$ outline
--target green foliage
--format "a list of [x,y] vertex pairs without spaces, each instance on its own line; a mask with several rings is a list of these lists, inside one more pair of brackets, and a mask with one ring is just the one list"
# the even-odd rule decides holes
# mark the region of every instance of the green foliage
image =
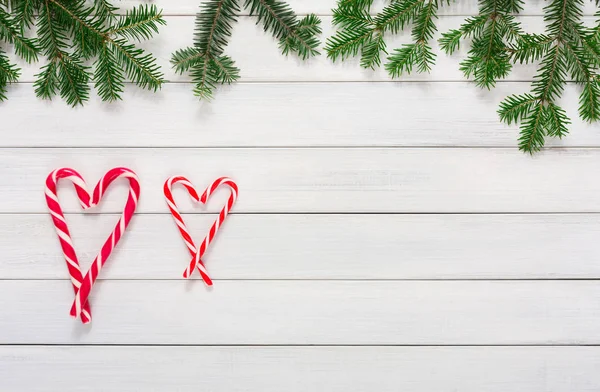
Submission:
[[[12,17],[7,11],[0,6],[0,43],[5,42],[13,45],[16,54],[27,62],[36,61],[39,50],[35,41],[24,36],[19,24],[19,20],[15,17]],[[0,46],[0,101],[5,100],[7,91],[7,84],[16,82],[20,75],[20,68],[15,64],[10,61],[5,51]]]
[[512,65],[509,54],[509,45],[517,41],[523,34],[519,25],[511,14],[521,9],[521,0],[510,1],[504,0],[481,0],[479,4],[479,14],[473,18],[469,18],[457,29],[442,34],[439,41],[441,49],[450,55],[459,48],[461,39],[468,39],[472,42],[467,58],[460,63],[460,69],[467,78],[473,77],[477,86],[489,89],[495,86],[497,80],[505,78],[512,69]]
[[[460,64],[460,69],[467,78],[472,78],[478,87],[492,89],[499,80],[506,78],[516,64],[540,63],[530,93],[509,96],[501,104],[499,110],[500,120],[508,124],[520,123],[519,149],[532,153],[543,147],[546,137],[562,137],[568,134],[569,116],[558,104],[567,81],[572,80],[581,86],[579,102],[579,116],[589,122],[600,120],[600,79],[597,72],[600,67],[600,22],[593,28],[584,27],[582,19],[583,0],[550,0],[544,10],[546,30],[543,34],[525,33],[514,16],[522,10],[523,0],[479,0],[479,15],[467,18],[459,28],[444,32],[439,40],[440,48],[448,54],[454,54],[465,41],[469,49],[466,58]],[[429,43],[435,34],[438,7],[443,5],[442,0],[393,0],[380,12],[373,16],[369,12],[372,2],[367,0],[339,0],[333,12],[333,23],[337,30],[327,41],[326,52],[333,62],[361,55],[361,67],[373,69],[382,65],[381,55],[387,53],[384,33],[395,34],[411,27],[411,42],[391,51],[384,66],[393,79],[412,72],[429,72],[436,59]]]
[[[36,76],[34,87],[37,96],[46,99],[59,95],[69,104],[74,106],[82,104],[89,99],[90,81],[93,81],[101,99],[111,101],[120,99],[125,85],[125,76],[139,87],[155,91],[165,82],[154,57],[135,46],[131,41],[139,42],[151,38],[165,22],[159,10],[154,6],[143,5],[128,11],[123,15],[116,15],[116,9],[108,0],[11,0],[0,3],[0,40],[13,45],[16,54],[28,62],[36,61],[40,57],[44,57],[46,62]],[[0,50],[0,100],[5,99],[6,84],[18,80],[19,68],[8,62],[5,53]],[[27,38],[24,33],[35,28],[36,38]]]
[[[194,92],[200,99],[210,99],[218,85],[231,83],[239,79],[240,71],[230,57],[223,53],[229,42],[234,25],[240,12],[240,7],[237,0],[209,0],[202,3],[200,11],[196,16],[196,24],[193,46],[177,50],[172,56],[171,62],[176,72],[181,74],[189,71],[195,85]],[[251,15],[257,17],[257,22],[263,25],[264,30],[270,32],[279,42],[279,48],[283,54],[296,53],[300,58],[305,59],[319,54],[316,48],[320,45],[317,35],[321,34],[320,19],[316,16],[311,14],[301,19],[297,17],[288,4],[278,0],[245,0],[243,6]]]
[[[337,6],[333,11],[333,23],[338,29],[334,35],[328,39],[325,49],[329,58],[333,61],[341,60],[360,55],[360,66],[373,69],[382,65],[381,57],[388,54],[387,61],[384,66],[390,75],[395,78],[405,73],[410,73],[415,66],[418,72],[429,72],[435,60],[435,56],[429,43],[436,31],[436,23],[438,8],[441,2],[437,0],[394,0],[373,17],[369,12],[372,1],[358,0],[339,0]],[[394,50],[389,56],[384,38],[385,33],[395,34],[399,32],[412,23],[412,42]]]
[[541,61],[533,83],[531,93],[526,96],[530,104],[515,105],[515,96],[509,97],[502,102],[499,110],[500,118],[507,123],[521,122],[519,145],[520,149],[532,153],[544,146],[545,136],[562,138],[567,135],[570,120],[566,113],[557,103],[560,98],[569,77],[582,86],[579,104],[579,114],[585,121],[594,121],[600,119],[600,89],[597,71],[599,64],[596,50],[600,45],[598,28],[585,28],[582,23],[583,0],[553,0],[544,9],[546,26],[546,34],[524,34],[511,44],[509,54],[512,62],[525,63]]

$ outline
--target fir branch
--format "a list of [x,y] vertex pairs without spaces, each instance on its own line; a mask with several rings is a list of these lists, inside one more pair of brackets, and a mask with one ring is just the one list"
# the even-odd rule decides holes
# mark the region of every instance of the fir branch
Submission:
[[109,30],[108,34],[113,36],[115,35],[124,38],[128,38],[139,42],[151,39],[154,34],[158,34],[159,26],[166,24],[159,9],[154,5],[142,5],[127,11],[125,15],[121,17],[116,25]]
[[524,34],[509,48],[509,53],[512,62],[527,63],[525,64],[537,61],[548,51],[554,40],[553,38],[542,34]]
[[504,3],[503,8],[509,11],[509,12],[517,14],[523,10],[524,0],[505,0],[505,5]]
[[438,8],[436,0],[430,0],[422,8],[418,14],[413,26],[412,37],[415,43],[404,45],[404,49],[398,49],[389,57],[385,68],[392,77],[399,77],[403,72],[410,73],[413,65],[416,65],[418,72],[429,72],[435,62],[435,55],[427,42],[432,39],[437,29],[433,19],[437,19],[437,10]]
[[0,48],[0,101],[6,100],[7,86],[10,83],[18,82],[17,81],[20,75],[20,70],[16,65],[12,64],[4,51]]
[[520,149],[531,153],[539,150],[544,144],[545,136],[561,138],[567,134],[570,121],[566,113],[556,102],[563,93],[568,73],[576,81],[583,85],[580,101],[579,114],[585,121],[593,121],[599,118],[598,110],[599,92],[595,70],[597,66],[593,53],[597,43],[581,26],[582,4],[581,0],[554,0],[544,8],[548,34],[538,35],[527,34],[520,37],[511,56],[514,62],[530,62],[541,58],[541,64],[532,84],[532,93],[527,95],[533,103],[516,108],[517,115],[512,115],[507,110],[515,101],[514,97],[509,97],[501,104],[500,118],[509,124],[517,121],[522,122],[521,128]]
[[107,0],[95,0],[93,5],[94,9],[94,14],[100,19],[106,21],[111,24],[117,16],[116,12],[118,8],[114,6]]
[[[226,80],[230,82],[239,78],[239,72],[234,71],[233,61],[227,57],[222,55],[232,32],[232,26],[237,20],[237,15],[240,10],[235,0],[210,0],[202,4],[201,10],[196,16],[196,27],[193,47],[178,50],[172,55],[171,62],[176,72],[181,73],[190,71],[192,80],[195,84],[194,93],[201,99],[210,99],[217,85]],[[223,61],[213,60],[221,57]],[[219,77],[227,74],[227,78]],[[224,62],[226,67],[220,67]]]
[[401,48],[395,49],[391,56],[387,58],[389,62],[385,65],[386,69],[393,79],[394,78],[398,77],[405,73],[408,74],[412,72],[413,65],[417,62],[418,52],[420,50],[420,46],[416,44],[406,44]]
[[[321,33],[320,24],[320,20],[314,15],[308,15],[301,23],[298,19],[296,15],[287,3],[277,0],[245,0],[244,8],[249,9],[250,16],[257,16],[257,23],[262,23],[265,31],[270,31],[275,38],[279,40],[281,49],[283,54],[287,54],[290,52],[295,52],[303,59],[318,55],[317,47],[320,43],[316,36]],[[310,24],[312,28],[306,29]]]
[[377,29],[384,32],[388,31],[395,34],[402,30],[409,23],[417,17],[422,9],[422,5],[425,0],[400,0],[392,3],[386,7],[375,17],[374,22]]
[[221,55],[228,43],[232,30],[232,24],[237,21],[237,15],[240,10],[235,0],[210,0],[203,3],[201,7],[201,11],[196,16],[196,27],[194,39],[194,46],[200,50],[205,55],[209,57]]
[[189,48],[180,49],[173,53],[171,60],[173,67],[177,73],[182,74],[187,71],[194,67],[201,67],[202,62],[205,55],[206,54],[196,47],[187,47]]
[[334,63],[337,59],[345,60],[344,59],[358,55],[366,44],[371,41],[374,33],[374,29],[366,28],[362,28],[358,29],[340,30],[333,36],[328,39],[325,50]]
[[41,72],[36,75],[37,78],[34,84],[36,96],[40,97],[44,99],[51,99],[57,94],[59,86],[59,81],[57,71],[58,64],[58,60],[54,60],[49,63],[41,68]]
[[[107,0],[11,0],[13,16],[6,24],[7,12],[0,8],[0,40],[14,44],[15,53],[29,62],[36,61],[40,53],[45,57],[47,62],[36,76],[34,85],[37,96],[48,100],[58,94],[69,104],[73,106],[82,104],[89,99],[89,83],[92,78],[102,100],[112,101],[119,99],[124,87],[124,74],[139,87],[155,90],[163,83],[163,77],[154,58],[129,42],[146,40],[158,32],[158,27],[165,24],[160,11],[154,6],[140,6],[128,11],[122,16],[117,15],[116,8]],[[22,33],[25,28],[32,27],[34,20],[38,39],[25,38]],[[8,80],[6,76],[0,75],[0,80]],[[93,67],[87,66],[92,59]]]
[[102,46],[106,33],[104,29],[102,21],[93,15],[93,8],[86,5],[85,0],[62,1],[56,0],[49,0],[49,4],[52,14],[52,18],[58,25],[66,28],[66,32],[71,38],[73,45],[80,56],[86,60],[96,55]]
[[364,11],[368,12],[369,11],[371,6],[372,6],[373,0],[339,0],[338,3],[338,7],[351,7]]
[[544,110],[544,106],[538,99],[532,106],[531,112],[524,116],[520,130],[519,145],[519,149],[531,153],[539,151],[544,144],[546,123],[545,125],[546,118]]
[[468,37],[472,39],[471,46],[467,58],[460,63],[460,69],[467,78],[474,77],[477,86],[489,89],[495,86],[497,80],[505,78],[512,71],[511,57],[512,49],[510,45],[521,39],[523,33],[519,25],[510,13],[520,8],[521,2],[501,0],[481,0],[479,10],[479,15],[474,18],[467,19],[459,29],[443,34],[439,41],[441,48],[450,55],[460,47],[460,40]]
[[320,20],[315,14],[309,14],[300,20],[296,25],[293,33],[286,36],[280,39],[279,46],[284,56],[291,52],[295,52],[303,61],[310,57],[320,55],[316,48],[320,45],[320,42],[316,36],[321,34]]
[[56,73],[59,84],[60,96],[71,106],[83,105],[83,103],[89,99],[89,92],[90,88],[88,84],[89,76],[87,69],[79,58],[64,56],[61,61],[57,64],[57,73]]
[[107,43],[111,48],[114,56],[123,67],[128,77],[139,87],[154,91],[160,88],[164,80],[159,68],[154,57],[150,54],[145,53],[142,49],[137,48],[132,44],[127,43],[124,39],[110,39]]
[[[231,83],[239,79],[240,71],[235,65],[234,60],[224,54],[232,32],[233,24],[237,22],[237,18],[240,11],[237,0],[209,0],[202,3],[200,10],[196,15],[196,26],[193,46],[177,50],[172,54],[171,63],[177,73],[189,72],[195,85],[194,92],[200,99],[211,99],[218,85]],[[316,36],[321,33],[320,20],[316,15],[309,14],[300,20],[286,3],[278,0],[245,0],[244,7],[249,9],[250,15],[258,17],[257,23],[262,23],[265,31],[270,32],[279,42],[279,47],[284,55],[294,51],[303,59],[319,54],[317,50],[319,42]]]
[[234,61],[230,57],[226,56],[220,56],[211,58],[212,64],[212,68],[214,69],[216,82],[223,84],[229,84],[235,81],[239,78],[239,69],[235,65]]
[[34,16],[37,8],[39,4],[39,0],[20,0],[12,2],[12,10],[16,24],[22,31],[26,28],[31,28],[34,24]]
[[[346,4],[342,2],[337,8],[333,10],[333,17],[332,21],[333,25],[340,29],[347,30],[354,30],[362,28],[367,28],[373,25],[373,20],[369,12],[361,7],[350,4]],[[347,3],[350,3],[350,0],[346,0]]]
[[546,122],[547,132],[548,136],[561,138],[568,133],[567,125],[569,125],[570,121],[564,110],[561,107],[551,102],[545,107],[546,118]]
[[386,50],[386,45],[383,36],[382,32],[377,32],[375,36],[371,38],[363,45],[361,59],[361,66],[364,68],[369,68],[374,69],[381,65],[381,52],[387,53]]
[[193,92],[201,99],[211,100],[213,96],[213,92],[218,84],[231,83],[239,78],[239,71],[235,66],[232,59],[227,56],[210,57],[203,57],[200,64],[202,66],[192,68],[191,72],[192,78],[196,81],[196,85]]
[[600,119],[600,85],[596,76],[595,78],[585,83],[579,99],[579,115],[584,121],[593,122]]
[[442,33],[442,37],[438,41],[442,50],[448,54],[452,54],[459,49],[461,39],[469,38],[480,35],[482,30],[486,25],[488,21],[488,15],[484,14],[475,17],[467,18],[464,24],[458,29],[451,30],[445,33]]
[[37,31],[40,47],[42,48],[42,52],[47,56],[49,61],[55,61],[60,59],[61,54],[66,52],[70,46],[67,44],[68,38],[67,34],[61,26],[53,20],[53,13],[51,9],[51,4],[49,0],[44,0],[40,8],[37,24]]
[[113,51],[109,46],[107,42],[104,42],[103,46],[94,65],[95,67],[94,77],[95,85],[99,95],[104,101],[113,101],[121,99],[121,93],[123,92],[124,80],[123,72],[119,64]]
[[387,5],[384,9],[372,18],[368,12],[371,2],[365,2],[361,0],[339,0],[337,8],[333,12],[333,23],[338,29],[335,34],[328,39],[325,49],[329,58],[334,62],[338,59],[344,60],[350,57],[361,55],[361,67],[374,69],[381,65],[381,53],[387,53],[385,38],[386,33],[397,34],[412,22],[412,42],[392,51],[385,64],[385,68],[392,77],[397,77],[405,73],[410,73],[415,66],[418,72],[429,72],[435,61],[435,56],[429,43],[437,29],[435,23],[440,0],[396,0]]
[[501,120],[509,125],[519,122],[526,118],[533,109],[534,106],[539,100],[531,94],[524,94],[522,95],[513,95],[506,98],[500,105],[499,113]]
[[14,45],[15,53],[27,62],[30,63],[37,60],[37,56],[39,49],[35,40],[27,38],[22,34],[22,29],[18,28],[18,21],[12,18],[8,13],[1,9],[0,10],[0,39]]

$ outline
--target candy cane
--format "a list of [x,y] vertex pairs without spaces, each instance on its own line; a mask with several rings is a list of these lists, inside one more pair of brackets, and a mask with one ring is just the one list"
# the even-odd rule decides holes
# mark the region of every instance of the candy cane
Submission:
[[[73,169],[65,168],[57,169],[50,173],[46,181],[46,200],[65,258],[75,293],[75,298],[70,314],[75,317],[81,317],[82,323],[88,323],[92,320],[88,300],[89,294],[101,268],[125,231],[135,210],[140,194],[140,185],[137,177],[133,171],[122,167],[118,167],[108,171],[100,180],[91,195],[82,176]],[[65,218],[59,203],[56,191],[58,180],[65,178],[70,180],[74,186],[83,209],[87,209],[98,205],[106,189],[113,181],[121,177],[129,179],[129,195],[122,215],[115,228],[102,247],[100,252],[93,262],[85,276],[82,276],[77,257]]]
[[[196,202],[201,201],[192,183],[183,176],[172,176],[165,183],[163,189],[167,204],[178,228],[186,246],[192,256],[195,256],[197,249],[191,236],[188,231],[183,218],[178,210],[173,197],[172,190],[174,184],[178,183],[184,186],[190,195]],[[197,267],[200,274],[203,280],[208,286],[212,286],[212,281],[202,261],[200,260]]]
[[105,191],[112,182],[120,178],[128,178],[130,188],[127,201],[122,214],[111,234],[104,244],[81,282],[81,285],[77,291],[70,313],[74,317],[79,317],[83,312],[83,308],[87,304],[89,295],[93,285],[101,269],[128,226],[137,206],[140,193],[140,188],[139,181],[134,172],[126,168],[115,168],[108,171],[102,178],[96,186],[88,206],[91,207],[98,205]]
[[[55,228],[57,232],[64,257],[66,261],[71,280],[75,293],[77,293],[82,285],[83,277],[80,268],[79,263],[62,209],[58,201],[57,192],[57,184],[60,179],[65,179],[70,180],[73,184],[77,193],[80,203],[83,209],[90,209],[90,197],[85,182],[79,173],[72,169],[66,168],[61,168],[51,172],[46,181],[45,197]],[[87,323],[91,321],[91,312],[89,304],[85,302],[81,314],[81,319],[83,323]]]
[[213,182],[204,192],[200,198],[201,203],[206,204],[211,195],[222,185],[226,185],[230,187],[231,193],[226,205],[221,211],[219,215],[211,227],[209,233],[204,239],[186,270],[184,272],[183,277],[188,278],[196,267],[199,265],[201,259],[209,245],[215,237],[216,233],[223,223],[237,198],[238,190],[237,184],[232,180],[226,177],[221,177]]

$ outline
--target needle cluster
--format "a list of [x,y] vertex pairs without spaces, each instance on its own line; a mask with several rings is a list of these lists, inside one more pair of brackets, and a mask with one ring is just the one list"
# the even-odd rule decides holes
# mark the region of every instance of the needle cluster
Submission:
[[[59,94],[68,104],[74,106],[82,104],[89,99],[90,83],[94,84],[101,99],[107,101],[120,100],[127,79],[142,88],[156,91],[165,80],[153,56],[133,44],[148,39],[158,32],[159,26],[165,24],[160,11],[154,6],[144,5],[131,9],[121,16],[116,13],[117,9],[107,0],[0,0],[0,44],[12,44],[17,55],[27,62],[42,60],[44,64],[36,77],[34,85],[37,97],[49,99]],[[4,99],[7,84],[18,80],[20,68],[10,61],[5,51],[0,50],[0,99]],[[30,34],[35,38],[26,38]]]
[[176,72],[181,73],[189,72],[195,85],[194,92],[200,99],[211,99],[217,86],[221,84],[228,84],[239,79],[240,72],[232,58],[225,54],[225,50],[229,42],[233,28],[243,7],[263,26],[264,30],[270,32],[279,42],[280,49],[283,54],[296,53],[300,58],[305,59],[320,54],[317,50],[320,43],[316,36],[321,33],[320,20],[317,16],[310,14],[300,20],[287,3],[277,0],[218,0],[207,0],[202,3],[200,11],[196,14],[196,22],[193,46],[178,50],[172,55],[171,62]]

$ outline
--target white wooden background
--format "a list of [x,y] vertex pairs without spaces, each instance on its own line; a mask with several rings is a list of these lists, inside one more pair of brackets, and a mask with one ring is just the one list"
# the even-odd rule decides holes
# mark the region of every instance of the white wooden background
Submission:
[[[21,83],[11,86],[9,101],[0,105],[3,125],[0,154],[0,391],[338,391],[583,392],[600,390],[600,129],[576,119],[577,89],[569,85],[562,103],[574,119],[570,135],[532,158],[516,150],[517,128],[500,125],[495,109],[504,95],[527,91],[535,68],[521,67],[489,94],[464,81],[457,67],[461,57],[439,54],[434,72],[391,82],[384,72],[364,71],[354,61],[334,65],[324,56],[304,62],[279,55],[276,43],[247,17],[241,17],[228,51],[242,69],[242,82],[219,91],[213,103],[198,103],[186,76],[176,76],[167,68],[171,51],[191,43],[196,0],[156,0],[169,22],[160,36],[145,46],[157,54],[170,82],[156,96],[128,86],[123,103],[104,104],[94,97],[84,108],[72,109],[59,100],[43,103],[34,97],[32,82],[37,68],[26,68]],[[73,292],[43,197],[44,177],[57,166],[74,166],[93,184],[108,168],[123,165],[139,172],[143,190],[137,216],[100,277],[92,298],[94,322],[86,327],[68,317]],[[162,198],[162,183],[168,176],[182,173],[201,186],[224,174],[239,182],[241,198],[205,260],[216,282],[213,290],[179,277],[189,258]],[[81,260],[91,260],[114,223],[127,187],[118,183],[98,212],[82,214],[69,187],[62,187],[61,194]],[[206,210],[191,205],[184,191],[176,192],[194,234],[204,233],[220,203],[218,199]],[[315,12],[323,17],[324,38],[331,34],[331,0],[290,0],[298,13]],[[476,11],[476,2],[469,0],[442,11],[440,31],[455,27]],[[532,31],[542,30],[541,2],[529,1],[521,21]],[[393,39],[391,47],[407,40],[406,36]],[[594,7],[589,3],[586,12],[592,22]]]

